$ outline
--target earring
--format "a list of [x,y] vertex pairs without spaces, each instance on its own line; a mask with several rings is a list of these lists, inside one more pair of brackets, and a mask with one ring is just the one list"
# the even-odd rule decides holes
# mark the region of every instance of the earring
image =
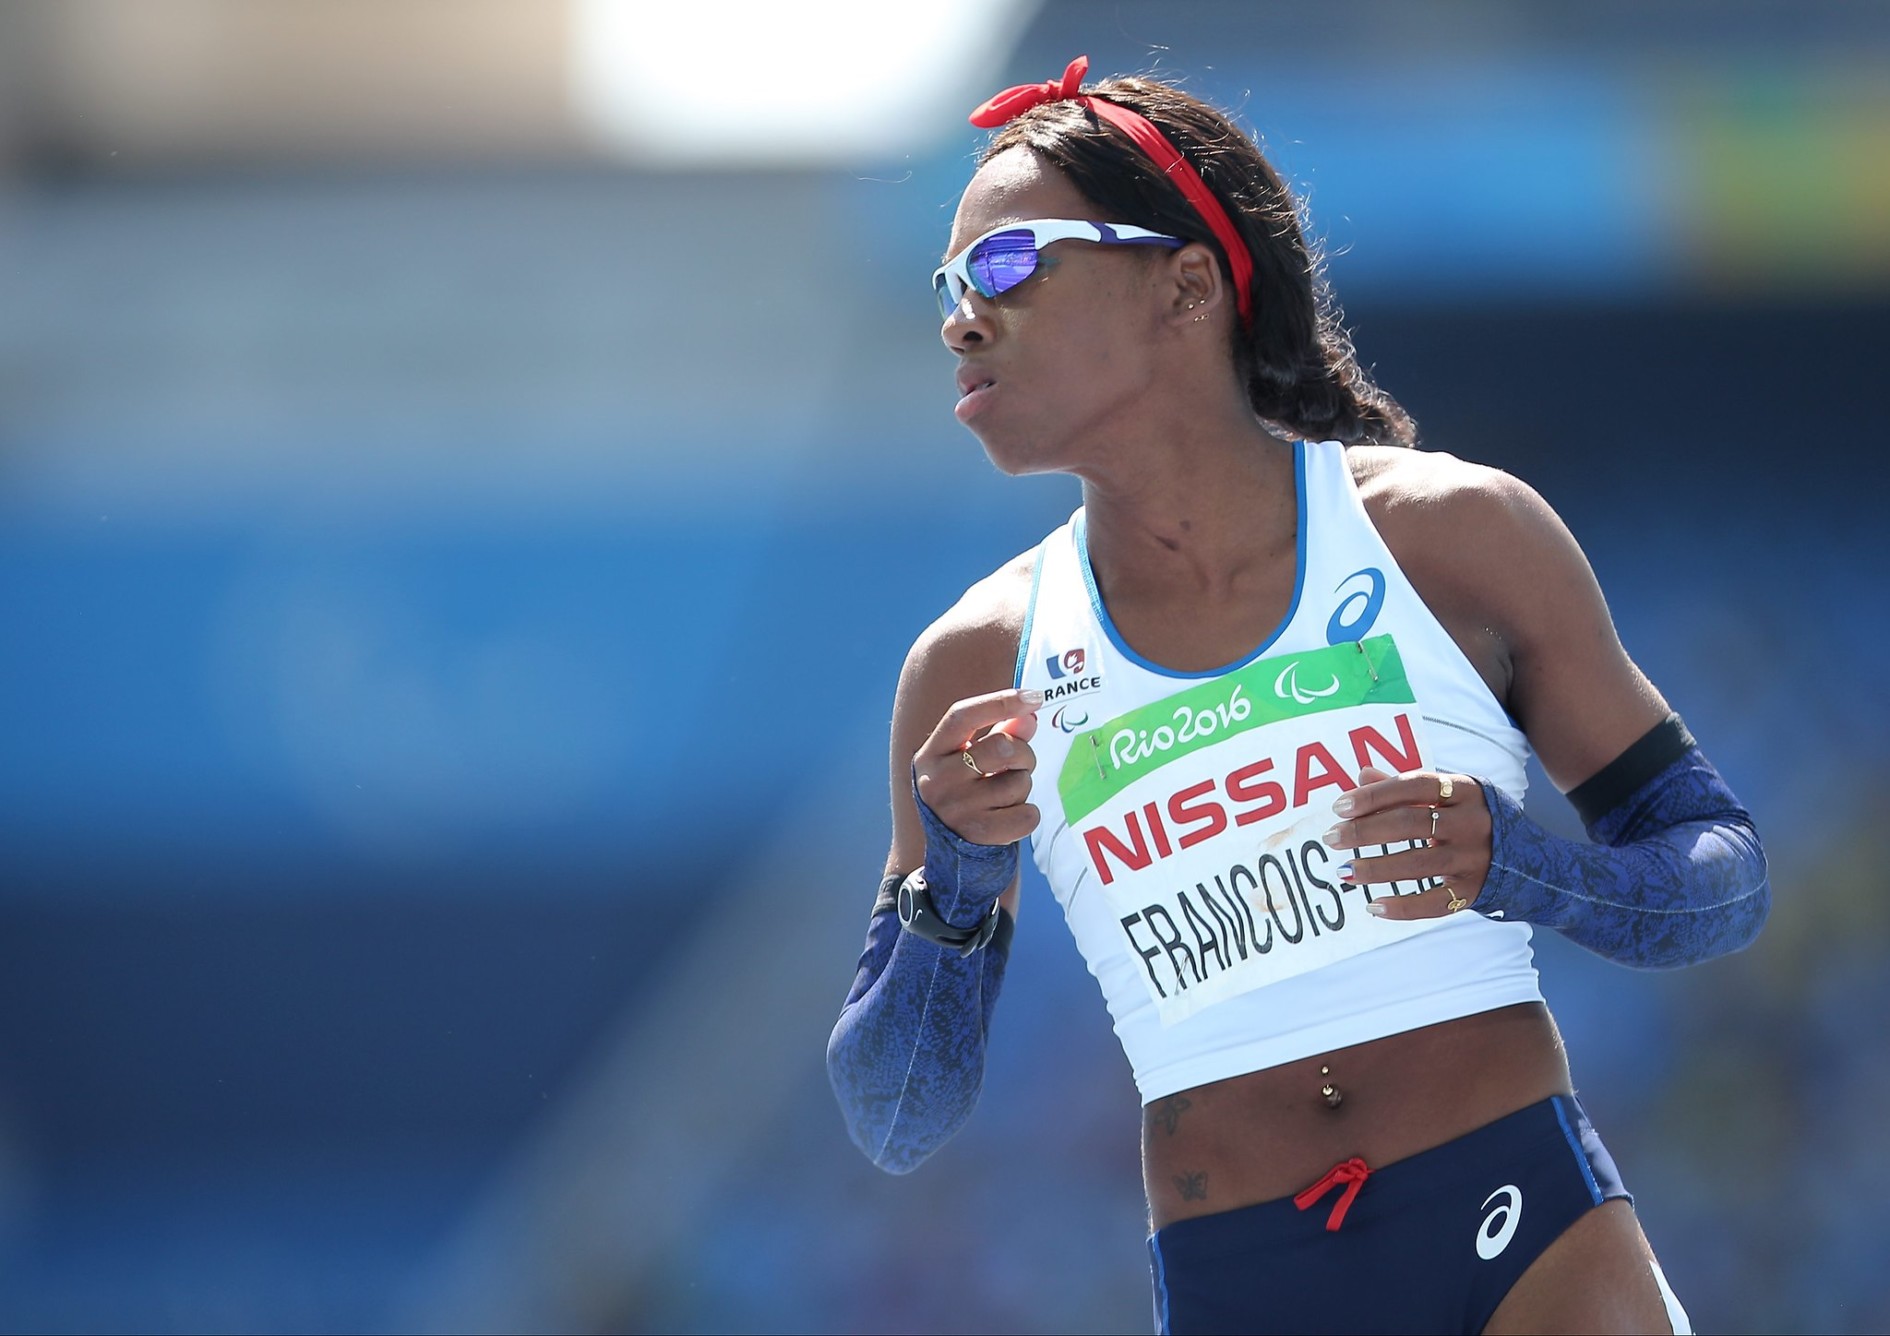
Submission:
[[[1184,310],[1189,311],[1194,311],[1201,305],[1201,301],[1193,301],[1185,305]],[[1205,312],[1192,316],[1192,322],[1201,322],[1206,320],[1207,316]]]

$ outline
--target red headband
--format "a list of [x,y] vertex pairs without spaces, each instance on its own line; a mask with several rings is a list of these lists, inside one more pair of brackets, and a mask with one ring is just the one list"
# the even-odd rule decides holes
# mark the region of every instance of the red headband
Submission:
[[1252,326],[1251,289],[1253,268],[1250,253],[1220,202],[1204,183],[1197,171],[1150,121],[1133,111],[1096,95],[1083,95],[1078,88],[1088,68],[1087,56],[1079,56],[1068,65],[1061,79],[1011,87],[993,96],[970,114],[972,125],[988,129],[1000,127],[1024,112],[1049,101],[1074,101],[1125,132],[1140,150],[1175,183],[1221,244],[1230,266],[1237,305],[1243,325]]

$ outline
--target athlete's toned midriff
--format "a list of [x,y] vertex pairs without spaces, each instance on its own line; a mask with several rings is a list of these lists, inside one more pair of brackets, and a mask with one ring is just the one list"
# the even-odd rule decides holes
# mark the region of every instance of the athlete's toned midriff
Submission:
[[[1189,1089],[1146,1105],[1143,1117],[1143,1162],[1152,1227],[1290,1196],[1315,1182],[1334,1165],[1356,1155],[1375,1169],[1435,1147],[1535,1102],[1572,1089],[1560,1038],[1544,1005],[1535,1003],[1499,1008]],[[1320,1091],[1329,1083],[1340,1101],[1332,1108]]]

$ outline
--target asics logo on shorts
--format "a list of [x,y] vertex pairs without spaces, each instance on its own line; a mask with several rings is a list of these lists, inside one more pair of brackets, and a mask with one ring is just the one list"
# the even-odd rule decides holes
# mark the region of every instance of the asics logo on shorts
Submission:
[[[1505,1185],[1489,1195],[1480,1209],[1487,1210],[1476,1237],[1476,1250],[1481,1260],[1492,1260],[1504,1252],[1518,1228],[1522,1206],[1522,1194],[1515,1185]],[[1501,1198],[1501,1202],[1492,1211],[1489,1207]]]

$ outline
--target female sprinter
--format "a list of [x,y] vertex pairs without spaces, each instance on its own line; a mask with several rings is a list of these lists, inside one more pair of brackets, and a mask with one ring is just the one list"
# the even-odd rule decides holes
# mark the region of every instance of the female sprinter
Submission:
[[[1324,294],[1289,193],[1252,142],[1216,110],[1161,82],[1119,77],[1082,90],[1082,59],[1059,79],[998,94],[972,120],[998,129],[962,199],[937,286],[961,396],[955,412],[1005,473],[1074,473],[1085,503],[1064,527],[975,586],[913,645],[898,687],[892,733],[893,841],[861,968],[829,1047],[829,1069],[855,1139],[878,1166],[904,1173],[951,1135],[975,1102],[1017,899],[1017,842],[1027,840],[1102,991],[1139,1085],[1157,1320],[1163,1331],[1685,1331],[1610,1155],[1583,1114],[1530,958],[1531,925],[1543,925],[1630,966],[1673,967],[1745,946],[1770,906],[1763,856],[1748,816],[1621,645],[1584,555],[1548,505],[1511,476],[1413,446],[1413,422],[1360,368]],[[1528,747],[1585,818],[1592,845],[1553,838],[1520,809]]]

